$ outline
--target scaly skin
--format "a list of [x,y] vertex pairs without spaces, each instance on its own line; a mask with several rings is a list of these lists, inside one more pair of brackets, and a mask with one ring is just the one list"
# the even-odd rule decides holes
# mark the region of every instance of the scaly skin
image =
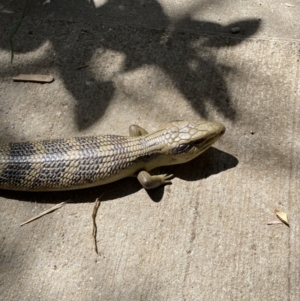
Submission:
[[157,187],[163,184],[168,184],[173,175],[158,175],[152,176],[147,172],[158,167],[188,162],[202,153],[224,134],[225,129],[222,124],[199,120],[197,121],[174,121],[163,126],[153,133],[149,134],[139,126],[133,125],[129,128],[129,136],[108,135],[65,139],[47,140],[34,142],[12,143],[0,145],[0,189],[38,191],[73,190],[101,185],[116,181],[125,177],[136,176],[145,189],[149,189]]

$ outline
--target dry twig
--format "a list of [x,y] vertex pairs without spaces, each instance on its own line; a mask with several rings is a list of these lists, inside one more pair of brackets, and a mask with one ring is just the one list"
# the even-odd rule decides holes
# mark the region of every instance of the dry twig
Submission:
[[95,251],[98,255],[97,238],[97,228],[96,219],[97,213],[101,203],[100,198],[103,196],[104,192],[100,197],[96,199],[94,206],[92,215],[93,223],[93,231],[92,233],[94,240]]
[[37,219],[38,219],[43,216],[56,210],[60,208],[69,201],[65,201],[67,202],[63,202],[56,205],[43,212],[36,216],[26,221],[19,225],[22,226],[31,222]]

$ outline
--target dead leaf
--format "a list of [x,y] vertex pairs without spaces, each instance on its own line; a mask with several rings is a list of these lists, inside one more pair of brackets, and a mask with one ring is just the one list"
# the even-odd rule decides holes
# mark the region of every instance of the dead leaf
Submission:
[[276,209],[275,208],[275,213],[276,215],[279,219],[280,220],[285,224],[288,226],[289,226],[288,217],[287,218],[287,213],[280,211]]

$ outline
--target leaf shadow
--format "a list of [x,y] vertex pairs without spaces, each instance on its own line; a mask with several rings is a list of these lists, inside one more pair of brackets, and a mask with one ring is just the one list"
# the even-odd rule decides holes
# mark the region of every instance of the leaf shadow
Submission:
[[[105,69],[105,63],[97,52],[112,50],[123,54],[125,58],[124,65],[115,75],[122,75],[145,66],[155,66],[164,72],[171,80],[174,86],[202,118],[208,118],[207,104],[209,103],[226,118],[234,120],[236,115],[235,109],[231,103],[231,96],[224,77],[232,71],[232,67],[218,62],[216,49],[224,47],[232,47],[243,42],[247,38],[256,33],[260,25],[260,19],[244,19],[225,25],[213,22],[193,20],[190,15],[178,20],[173,20],[165,14],[161,5],[155,0],[142,1],[138,0],[109,0],[100,7],[82,0],[77,2],[78,6],[71,8],[69,2],[51,2],[45,6],[41,5],[43,1],[32,2],[26,21],[22,24],[23,32],[15,37],[16,49],[21,47],[20,53],[28,53],[39,48],[47,41],[51,42],[55,56],[47,58],[44,62],[37,63],[36,68],[43,66],[55,66],[62,76],[66,88],[74,98],[77,104],[74,109],[74,117],[79,130],[84,130],[90,127],[103,116],[116,92],[117,87],[114,76],[110,78],[102,78],[96,74]],[[96,55],[100,61],[96,73],[93,67],[74,69],[88,62],[92,62]],[[59,21],[55,20],[56,15],[60,18],[62,10],[66,12],[66,18],[84,20],[86,22]],[[37,21],[29,18],[39,12],[51,19],[44,21]],[[237,26],[241,28],[239,35],[230,35],[230,29]],[[36,31],[31,28],[39,22],[40,30]],[[112,57],[111,65],[115,63]],[[34,63],[30,66],[34,69]]]

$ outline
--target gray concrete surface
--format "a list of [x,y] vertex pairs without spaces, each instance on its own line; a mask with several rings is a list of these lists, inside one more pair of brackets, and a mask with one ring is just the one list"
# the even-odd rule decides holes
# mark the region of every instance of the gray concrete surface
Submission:
[[[131,1],[113,0],[93,2],[76,0],[71,3],[67,1],[31,1],[26,18],[14,38],[15,56],[13,64],[9,62],[9,33],[19,17],[24,1],[0,3],[0,142],[110,133],[127,134],[129,124],[136,123],[150,130],[167,121],[177,119],[204,118],[224,123],[227,129],[226,135],[215,146],[193,162],[170,169],[176,174],[172,185],[148,193],[141,188],[135,179],[126,179],[106,186],[74,192],[50,193],[23,193],[0,191],[0,300],[282,300],[299,300],[300,240],[299,172],[300,152],[300,125],[299,121],[300,99],[300,1],[177,1],[167,0]],[[56,80],[50,84],[16,83],[11,78],[20,73],[52,74]],[[96,255],[93,248],[91,215],[95,199],[105,192],[98,215],[98,245],[101,255]],[[20,228],[21,222],[64,200],[71,200],[64,208]],[[286,210],[290,219],[290,228],[283,225],[267,226],[268,221],[275,220],[274,209]],[[240,27],[240,33],[231,34],[232,27]]]

